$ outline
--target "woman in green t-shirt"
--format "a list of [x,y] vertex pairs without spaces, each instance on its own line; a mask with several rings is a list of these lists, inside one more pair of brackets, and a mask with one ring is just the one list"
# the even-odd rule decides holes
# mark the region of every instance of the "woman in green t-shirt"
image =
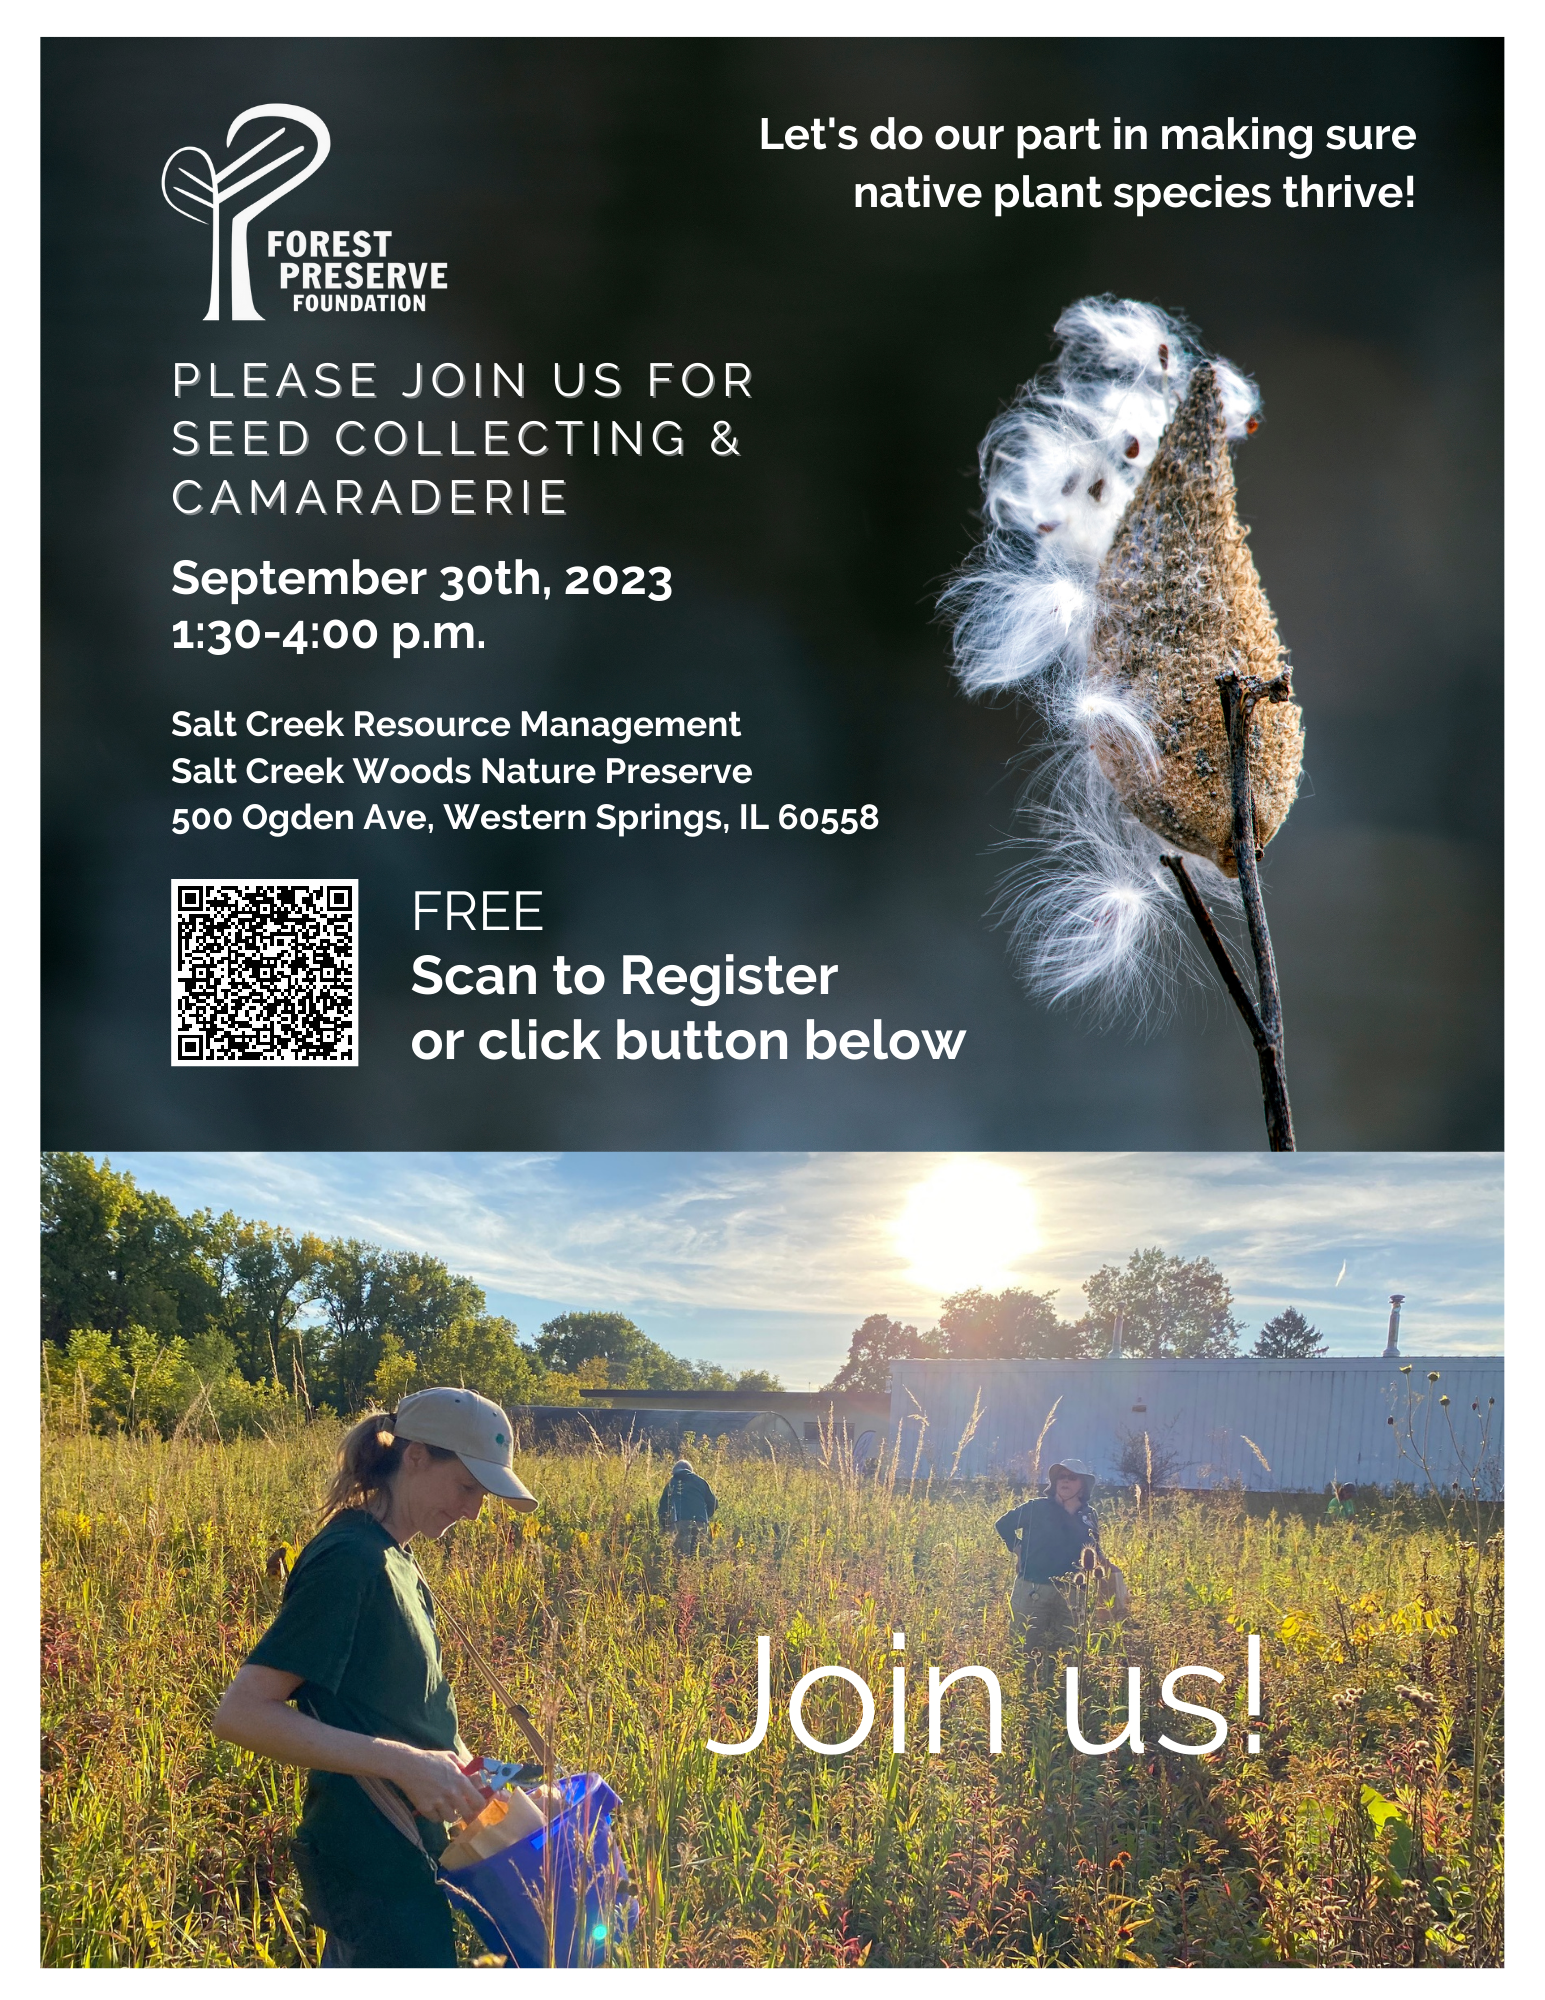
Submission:
[[1327,1519],[1334,1521],[1351,1521],[1355,1516],[1356,1486],[1351,1484],[1332,1484],[1331,1497],[1327,1506]]
[[[447,1823],[476,1815],[486,1800],[459,1767],[470,1755],[459,1735],[454,1697],[441,1665],[432,1598],[406,1545],[417,1535],[442,1536],[457,1520],[475,1520],[489,1492],[526,1512],[538,1503],[512,1470],[509,1419],[499,1406],[464,1389],[435,1388],[406,1397],[393,1414],[371,1413],[346,1434],[319,1533],[302,1549],[287,1582],[281,1609],[221,1699],[212,1723],[217,1737],[309,1772],[305,1808],[292,1849],[314,1923],[327,1932],[324,1965],[370,1967],[456,1965],[450,1908],[436,1878],[435,1859],[447,1843]],[[409,1841],[356,1779],[393,1786],[412,1813],[422,1845]]]

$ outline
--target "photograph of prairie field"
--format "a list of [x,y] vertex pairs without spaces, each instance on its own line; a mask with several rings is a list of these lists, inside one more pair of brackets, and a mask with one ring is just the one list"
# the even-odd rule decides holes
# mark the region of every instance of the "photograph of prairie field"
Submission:
[[[735,1966],[1491,1965],[1501,1963],[1503,1453],[1500,1158],[1491,1155],[671,1154],[48,1154],[42,1167],[42,1962],[51,1966],[314,1966],[367,1963],[372,1919],[315,1887],[316,1797],[347,1795],[371,1850],[418,1866],[444,1938],[411,1963]],[[245,1746],[232,1683],[268,1688],[269,1742],[340,1740],[317,1715],[346,1680],[284,1670],[312,1550],[349,1523],[425,1586],[455,1752],[520,1764],[532,1798],[595,1774],[609,1805],[610,1899],[587,1943],[547,1928],[547,1960],[500,1952],[463,1907],[449,1920],[430,1856],[452,1827],[442,1880],[469,1836],[418,1782],[451,1743],[409,1729],[314,1771]],[[386,1452],[379,1486],[322,1525],[345,1436]],[[418,1852],[344,1771],[387,1773]],[[476,1448],[423,1418],[449,1404],[495,1424]],[[340,1675],[378,1671],[361,1639]]]

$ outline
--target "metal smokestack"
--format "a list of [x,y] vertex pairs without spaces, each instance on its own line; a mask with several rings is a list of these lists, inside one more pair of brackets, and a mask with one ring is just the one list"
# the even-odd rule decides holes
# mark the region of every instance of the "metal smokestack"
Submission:
[[1399,1359],[1398,1337],[1401,1308],[1406,1295],[1402,1294],[1391,1294],[1390,1299],[1391,1309],[1389,1319],[1387,1345],[1382,1358],[1387,1359]]
[[1124,1313],[1118,1310],[1115,1316],[1110,1358],[1116,1359],[1123,1358]]

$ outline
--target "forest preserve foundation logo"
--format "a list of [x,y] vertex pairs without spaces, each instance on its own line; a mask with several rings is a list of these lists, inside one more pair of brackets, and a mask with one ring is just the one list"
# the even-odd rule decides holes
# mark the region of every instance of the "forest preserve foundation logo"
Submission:
[[[327,125],[314,112],[294,104],[270,103],[246,109],[230,125],[224,145],[230,155],[244,133],[244,147],[217,167],[210,153],[197,146],[181,146],[167,159],[160,178],[163,197],[176,212],[211,230],[210,275],[206,321],[219,321],[227,295],[231,321],[261,321],[264,317],[253,300],[248,231],[253,220],[313,176],[329,156],[332,143]],[[428,290],[448,290],[447,263],[396,261],[388,254],[392,230],[353,228],[266,230],[267,259],[278,261],[279,290],[290,297],[293,312],[425,311]]]

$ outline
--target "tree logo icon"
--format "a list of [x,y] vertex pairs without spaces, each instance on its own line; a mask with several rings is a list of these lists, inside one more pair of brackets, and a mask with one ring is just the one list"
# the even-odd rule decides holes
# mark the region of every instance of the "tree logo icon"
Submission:
[[[271,103],[249,108],[233,120],[224,143],[228,151],[241,129],[259,120],[279,120],[258,142],[217,170],[209,153],[198,147],[179,147],[164,164],[161,184],[164,197],[172,209],[211,229],[211,272],[207,322],[221,318],[221,251],[223,232],[229,228],[229,317],[233,320],[262,320],[252,300],[246,232],[252,219],[314,174],[330,153],[330,131],[312,111],[291,104]],[[308,153],[308,137],[316,142],[309,158],[291,175],[227,217],[233,200]],[[284,152],[271,151],[285,137],[299,140]]]

